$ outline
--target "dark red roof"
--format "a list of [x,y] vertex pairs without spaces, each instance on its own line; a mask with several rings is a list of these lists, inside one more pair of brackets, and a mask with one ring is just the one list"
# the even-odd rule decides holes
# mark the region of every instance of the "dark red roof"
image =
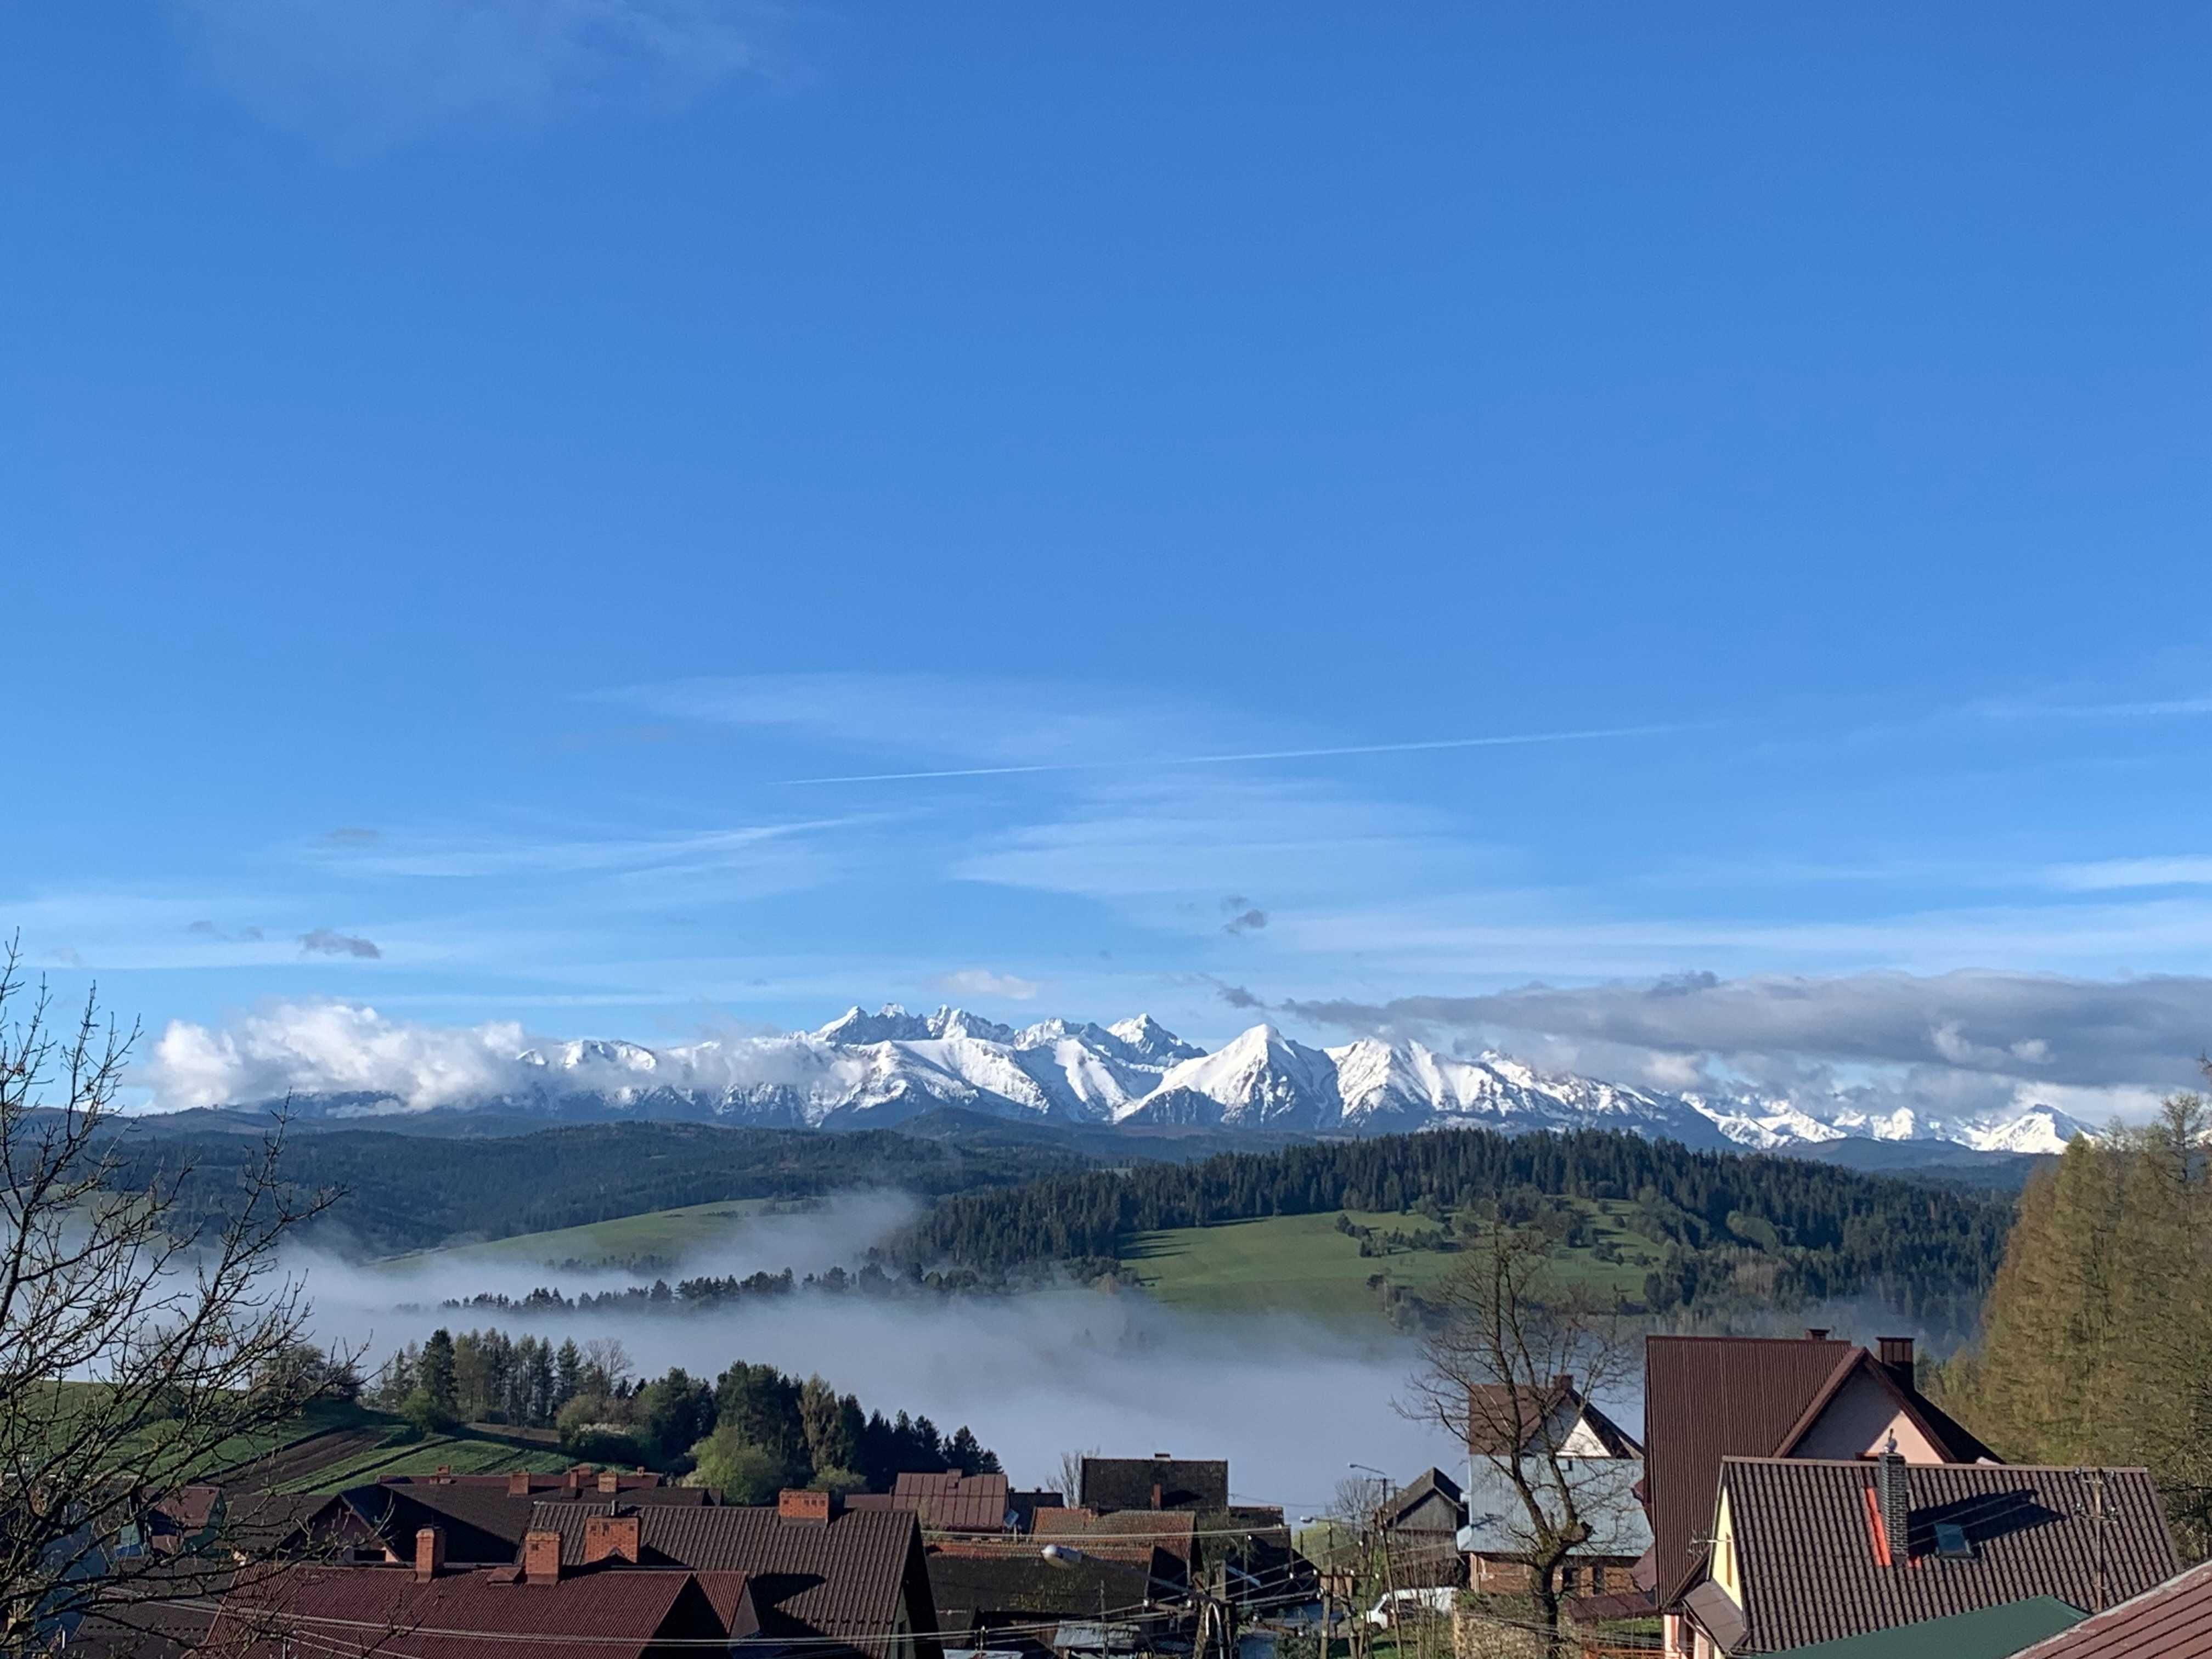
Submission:
[[[702,1571],[745,1572],[765,1637],[775,1638],[836,1638],[873,1651],[888,1646],[880,1638],[895,1626],[902,1591],[917,1632],[933,1632],[936,1620],[916,1518],[911,1512],[845,1510],[827,1522],[784,1518],[775,1508],[726,1506],[690,1509],[640,1505],[641,1559],[647,1565],[680,1565]],[[563,1563],[580,1562],[586,1517],[630,1505],[541,1502],[532,1514],[531,1528],[560,1533]],[[924,1642],[924,1659],[933,1659],[934,1643]]]
[[1721,1461],[1726,1455],[1771,1455],[1816,1392],[1852,1350],[1852,1344],[1825,1340],[1651,1336],[1645,1345],[1645,1481],[1658,1601],[1662,1607],[1680,1598],[1705,1557],[1701,1539],[1710,1528]]
[[[1717,1485],[1727,1495],[1743,1589],[1741,1647],[1775,1652],[2045,1595],[2093,1613],[2135,1595],[2167,1578],[2177,1565],[2157,1492],[2143,1469],[2073,1469],[1989,1464],[1904,1465],[1908,1495],[1907,1559],[1888,1565],[1876,1546],[1880,1512],[1872,1501],[1878,1465],[1867,1460],[1726,1459]],[[1947,1556],[1939,1549],[1938,1525],[1957,1527],[1964,1553]]]
[[2212,1659],[2212,1562],[2187,1571],[2058,1635],[2023,1650],[2014,1659]]
[[514,1568],[453,1571],[423,1583],[406,1566],[299,1567],[264,1579],[227,1597],[208,1642],[231,1659],[276,1659],[307,1650],[324,1659],[534,1659],[546,1651],[545,1638],[592,1638],[592,1659],[641,1656],[659,1637],[710,1639],[727,1632],[690,1571],[612,1568],[577,1572],[550,1583],[525,1583]]

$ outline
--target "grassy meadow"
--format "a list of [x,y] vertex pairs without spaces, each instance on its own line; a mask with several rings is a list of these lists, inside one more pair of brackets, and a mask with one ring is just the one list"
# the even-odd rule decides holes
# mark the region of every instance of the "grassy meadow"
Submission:
[[[1382,1317],[1382,1297],[1368,1282],[1377,1273],[1416,1293],[1441,1281],[1461,1259],[1456,1250],[1427,1249],[1395,1250],[1386,1255],[1361,1255],[1359,1239],[1338,1230],[1336,1212],[1324,1214],[1274,1217],[1134,1234],[1125,1240],[1120,1255],[1151,1292],[1167,1303],[1208,1312],[1259,1311],[1285,1312],[1338,1322]],[[1593,1243],[1556,1253],[1559,1272],[1601,1291],[1632,1297],[1641,1292],[1644,1274],[1662,1259],[1661,1245],[1632,1229],[1626,1218],[1633,1206],[1612,1200],[1578,1203],[1590,1220]],[[1376,1231],[1436,1237],[1440,1224],[1418,1214],[1348,1212],[1352,1222]],[[1596,1251],[1610,1245],[1619,1261],[1601,1261]]]

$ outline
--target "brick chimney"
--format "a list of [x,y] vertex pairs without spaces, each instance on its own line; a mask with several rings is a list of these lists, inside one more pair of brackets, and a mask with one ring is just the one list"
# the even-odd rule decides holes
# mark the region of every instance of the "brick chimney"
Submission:
[[641,1516],[635,1512],[624,1515],[588,1515],[585,1520],[582,1559],[585,1565],[615,1559],[635,1565],[639,1561],[641,1546]]
[[1878,1361],[1901,1387],[1910,1389],[1915,1386],[1915,1341],[1911,1336],[1882,1337],[1878,1339]]
[[523,1540],[524,1582],[532,1584],[557,1583],[560,1577],[562,1537],[558,1531],[527,1531]]
[[452,1469],[450,1464],[441,1464],[435,1467],[434,1480],[450,1483],[452,1477]]
[[1830,1328],[1806,1328],[1804,1334],[1806,1340],[1813,1341],[1824,1341],[1828,1340],[1831,1334]]
[[581,1492],[586,1478],[591,1472],[590,1465],[575,1465],[569,1468],[563,1475],[563,1483],[566,1488],[572,1492]]
[[416,1582],[427,1582],[435,1577],[444,1568],[446,1559],[446,1538],[442,1528],[425,1527],[418,1530],[416,1538],[414,1576]]
[[1908,1564],[1909,1510],[1910,1504],[1906,1462],[1897,1451],[1893,1436],[1875,1462],[1875,1493],[1890,1565],[1902,1567]]
[[597,1478],[597,1490],[603,1494],[613,1494],[619,1491],[620,1476],[618,1472],[611,1468],[600,1470]]
[[510,1496],[527,1496],[532,1491],[532,1475],[527,1470],[512,1472],[508,1479],[507,1492]]
[[842,1510],[842,1499],[834,1493],[786,1488],[779,1492],[778,1513],[781,1519],[788,1522],[826,1524]]

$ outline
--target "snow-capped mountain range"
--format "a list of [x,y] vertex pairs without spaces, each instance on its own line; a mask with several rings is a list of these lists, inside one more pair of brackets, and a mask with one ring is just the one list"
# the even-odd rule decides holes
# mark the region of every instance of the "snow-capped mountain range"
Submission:
[[889,1126],[944,1105],[1030,1121],[1111,1127],[1197,1126],[1301,1134],[1364,1134],[1476,1126],[1508,1132],[1603,1127],[1676,1139],[1697,1147],[1775,1150],[1843,1139],[1948,1143],[1978,1151],[2056,1152],[2086,1127],[2046,1104],[1959,1120],[1918,1116],[1909,1109],[1871,1115],[1841,1102],[1663,1092],[1537,1070],[1500,1054],[1450,1056],[1411,1041],[1362,1040],[1335,1048],[1308,1048],[1261,1024],[1212,1053],[1183,1041],[1145,1014],[1107,1026],[1052,1019],[1017,1030],[949,1006],[920,1016],[891,1004],[871,1014],[856,1006],[817,1030],[656,1049],[619,1041],[585,1040],[516,1054],[506,1085],[453,1098],[410,1101],[367,1092],[294,1102],[296,1109],[320,1116],[365,1117],[439,1107],[536,1115],[555,1119],[688,1118],[763,1127],[841,1128]]

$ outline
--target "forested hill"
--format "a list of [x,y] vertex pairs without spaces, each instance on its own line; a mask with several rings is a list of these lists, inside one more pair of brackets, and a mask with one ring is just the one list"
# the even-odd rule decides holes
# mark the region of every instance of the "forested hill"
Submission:
[[[927,1198],[1088,1167],[1092,1159],[1059,1146],[928,1140],[885,1129],[840,1134],[645,1121],[580,1126],[514,1136],[432,1140],[386,1130],[364,1129],[294,1134],[283,1151],[284,1175],[302,1188],[337,1189],[343,1196],[309,1231],[371,1255],[574,1226],[665,1208],[732,1199],[811,1197],[860,1188],[895,1188]],[[180,1193],[186,1218],[215,1217],[235,1199],[237,1170],[261,1152],[259,1139],[228,1132],[175,1133],[156,1121],[135,1123],[117,1137],[118,1184],[127,1188],[189,1165]]]
[[1714,1275],[1735,1273],[1756,1256],[1771,1302],[1875,1292],[1908,1310],[1980,1296],[1995,1273],[2013,1212],[2008,1199],[1855,1173],[1802,1159],[1692,1152],[1675,1143],[1595,1131],[1506,1136],[1474,1129],[1215,1156],[1192,1164],[1058,1175],[1002,1189],[945,1198],[918,1222],[906,1247],[917,1257],[994,1273],[1044,1262],[1109,1258],[1128,1234],[1272,1216],[1353,1211],[1455,1210],[1488,1200],[1510,1217],[1537,1214],[1546,1196],[1632,1203],[1639,1230],[1670,1246],[1645,1298],[1654,1308],[1699,1302]]

